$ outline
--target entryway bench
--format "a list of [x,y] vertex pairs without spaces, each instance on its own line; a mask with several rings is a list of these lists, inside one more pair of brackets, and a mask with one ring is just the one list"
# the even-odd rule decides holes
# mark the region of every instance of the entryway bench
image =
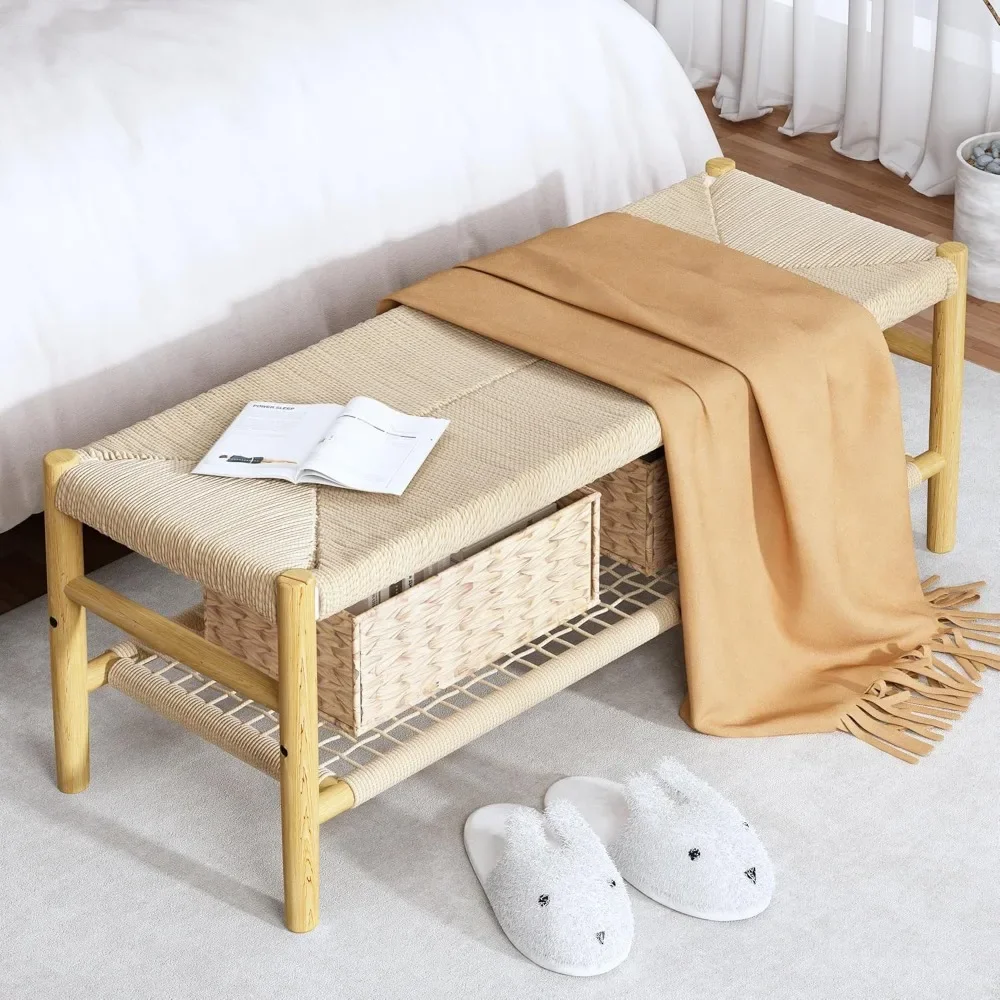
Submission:
[[[374,796],[679,622],[680,603],[669,569],[671,548],[659,425],[649,406],[612,388],[401,307],[82,449],[55,451],[46,457],[46,523],[57,783],[64,792],[80,792],[89,784],[89,694],[108,683],[210,740],[280,781],[286,925],[305,932],[319,921],[319,824]],[[906,462],[910,487],[930,479],[928,545],[943,552],[954,544],[965,309],[965,247],[951,242],[941,246],[828,206],[733,169],[731,160],[712,160],[704,173],[624,209],[785,266],[864,304],[885,328],[889,349],[932,366],[929,450]],[[410,413],[449,417],[450,427],[406,493],[399,498],[278,482],[194,477],[191,469],[247,401],[342,402],[362,393]],[[203,586],[205,604],[172,621],[83,576],[82,522]],[[131,639],[87,661],[87,610],[122,628]],[[934,305],[934,342],[927,346],[895,324]],[[357,609],[371,595],[434,565],[439,571],[369,609]],[[528,517],[514,533],[492,537]]]

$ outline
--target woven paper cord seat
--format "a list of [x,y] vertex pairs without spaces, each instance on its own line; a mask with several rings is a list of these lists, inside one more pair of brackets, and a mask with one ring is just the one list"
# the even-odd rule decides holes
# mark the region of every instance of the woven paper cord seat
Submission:
[[[291,567],[315,569],[321,619],[642,455],[661,444],[654,411],[633,397],[405,308],[398,308],[80,450],[83,461],[61,478],[56,499],[60,509],[169,568],[274,620],[274,578]],[[956,281],[953,265],[935,256],[935,244],[828,206],[736,170],[710,182],[701,174],[624,210],[728,245],[804,275],[867,306],[884,328],[950,295]],[[449,417],[453,423],[405,496],[397,498],[266,481],[230,480],[192,476],[189,471],[245,403],[257,398],[301,402],[343,400],[366,393],[410,413]],[[911,487],[922,478],[912,463],[908,470]]]
[[707,185],[705,175],[698,175],[625,208],[628,213],[676,228],[725,245],[794,272],[866,306],[884,330],[952,295],[958,278],[952,263],[937,257],[935,243],[823,203],[738,170],[731,170]]

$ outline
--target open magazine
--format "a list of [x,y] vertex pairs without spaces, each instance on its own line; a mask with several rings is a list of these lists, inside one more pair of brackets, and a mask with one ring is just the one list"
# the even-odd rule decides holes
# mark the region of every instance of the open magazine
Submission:
[[396,495],[401,495],[450,422],[446,419],[406,415],[368,397],[358,396],[344,406],[336,404],[286,404],[256,401],[248,403],[193,471],[197,474],[238,478],[273,479]]

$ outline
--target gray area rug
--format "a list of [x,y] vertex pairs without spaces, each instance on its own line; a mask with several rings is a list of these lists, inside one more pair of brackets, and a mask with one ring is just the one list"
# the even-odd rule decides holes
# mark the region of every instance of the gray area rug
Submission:
[[[903,764],[844,734],[726,741],[693,733],[676,716],[683,685],[681,633],[667,634],[375,800],[322,828],[322,924],[311,935],[295,936],[282,929],[278,787],[270,780],[108,688],[92,697],[92,785],[80,796],[63,796],[54,787],[51,755],[45,608],[41,600],[0,618],[0,991],[3,998],[307,998],[647,997],[794,1000],[1000,997],[1000,675],[987,675],[985,692],[935,751],[917,767]],[[522,959],[499,930],[463,852],[461,830],[467,813],[485,803],[504,800],[538,805],[549,782],[570,772],[618,776],[666,753],[676,755],[740,804],[770,848],[780,880],[772,907],[756,919],[727,926],[673,914],[634,892],[636,939],[631,959],[607,977],[573,981],[541,970]],[[948,557],[924,551],[922,488],[914,496],[915,537],[923,570],[956,582],[992,576],[985,604],[1000,610],[1000,375],[968,366],[959,545]],[[170,614],[195,601],[191,586],[134,556],[102,570],[98,578]],[[926,447],[927,370],[899,361],[910,452]],[[113,632],[95,622],[91,631],[94,654],[106,646]]]

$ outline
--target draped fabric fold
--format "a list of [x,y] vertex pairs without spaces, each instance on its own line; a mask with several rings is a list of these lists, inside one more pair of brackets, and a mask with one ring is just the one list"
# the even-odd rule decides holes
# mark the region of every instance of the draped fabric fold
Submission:
[[806,279],[729,248],[648,221],[617,213],[590,219],[435,275],[383,301],[380,311],[402,303],[620,388],[647,401],[657,413],[665,445],[677,542],[689,697],[681,712],[694,729],[718,735],[765,735],[845,730],[908,761],[919,758],[975,694],[982,669],[1000,663],[1000,657],[973,649],[966,640],[994,634],[956,609],[976,599],[975,590],[939,588],[925,595],[919,582],[909,517],[900,412],[894,370],[879,326],[864,308]]

